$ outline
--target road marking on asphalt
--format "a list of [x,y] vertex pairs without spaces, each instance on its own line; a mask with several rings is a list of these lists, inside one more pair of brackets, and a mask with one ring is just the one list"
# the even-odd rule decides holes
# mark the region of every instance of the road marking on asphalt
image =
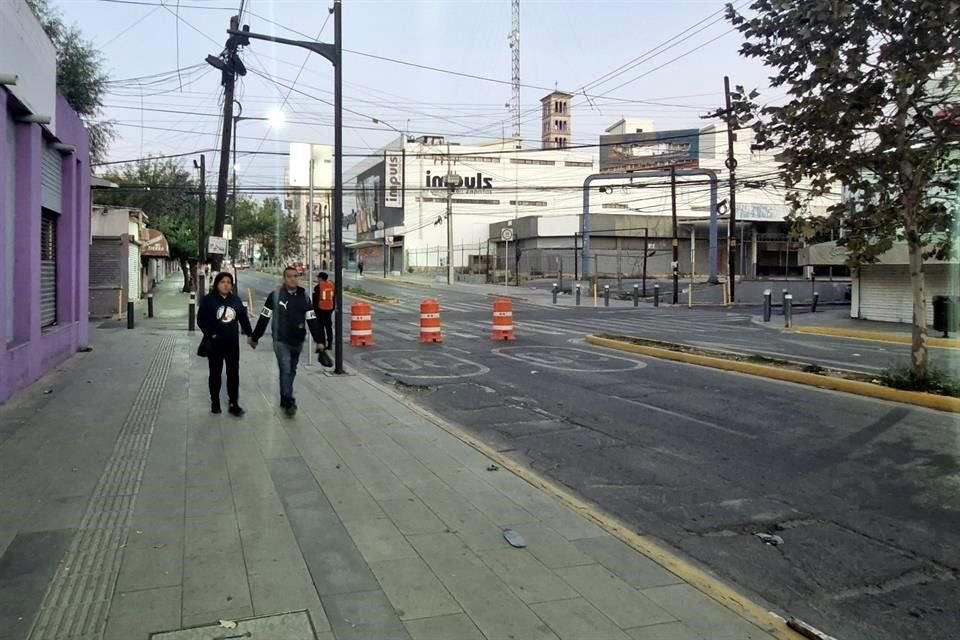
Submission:
[[[521,345],[493,349],[492,353],[514,360],[528,363],[537,366],[569,372],[616,373],[644,368],[648,365],[644,361],[612,355],[601,355],[597,351],[577,348],[540,345]],[[630,365],[611,368],[615,360]]]
[[751,439],[757,439],[756,435],[733,429],[671,410],[637,400],[614,395],[611,395],[610,398],[622,401],[632,405],[643,407],[650,410],[675,417],[731,435]]
[[[426,353],[418,350],[406,349],[397,349],[386,352],[360,356],[361,358],[377,369],[392,375],[401,375],[405,378],[422,379],[446,379],[472,377],[489,373],[490,369],[485,366],[467,359],[444,352],[438,351]],[[467,369],[461,372],[451,373],[446,372],[458,369]],[[437,371],[437,373],[418,373],[431,370]]]

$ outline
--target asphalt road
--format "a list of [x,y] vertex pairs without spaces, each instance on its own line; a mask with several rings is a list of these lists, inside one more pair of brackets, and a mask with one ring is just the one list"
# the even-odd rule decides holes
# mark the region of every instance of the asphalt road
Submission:
[[[400,298],[400,305],[373,305],[375,347],[347,349],[348,364],[396,386],[412,399],[564,485],[648,535],[657,537],[782,613],[797,616],[843,640],[955,640],[960,634],[960,432],[955,416],[907,406],[594,348],[582,342],[583,334],[606,331],[786,355],[870,371],[906,357],[906,348],[859,341],[784,334],[752,323],[746,315],[719,310],[550,308],[516,302],[514,308],[517,341],[497,344],[490,340],[490,298],[441,286],[433,289],[367,280],[363,288]],[[440,298],[445,338],[443,345],[420,345],[417,339],[418,303],[424,297]],[[240,287],[252,286],[262,297],[275,280],[255,274],[243,274]],[[777,533],[785,543],[775,547],[760,542],[755,533]],[[934,356],[948,364],[949,351]]]

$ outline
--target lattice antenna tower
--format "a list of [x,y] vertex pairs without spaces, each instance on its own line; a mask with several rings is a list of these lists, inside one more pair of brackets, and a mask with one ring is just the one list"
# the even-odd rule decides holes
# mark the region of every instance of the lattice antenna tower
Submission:
[[512,87],[511,112],[513,123],[513,137],[519,149],[521,136],[520,128],[521,124],[520,66],[520,0],[511,0],[512,6],[512,27],[509,39],[512,57]]

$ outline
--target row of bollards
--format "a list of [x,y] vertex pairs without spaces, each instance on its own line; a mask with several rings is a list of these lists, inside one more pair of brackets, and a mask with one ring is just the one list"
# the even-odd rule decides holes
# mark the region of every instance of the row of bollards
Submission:
[[[638,307],[640,298],[639,285],[634,284],[632,298],[634,307]],[[580,307],[582,293],[581,284],[575,284],[575,305]],[[610,307],[610,289],[609,285],[604,285],[604,306]],[[659,284],[654,284],[654,306],[659,306],[660,297]],[[553,304],[557,304],[559,291],[558,284],[554,283],[552,291],[553,295]]]
[[[134,301],[128,299],[126,306],[126,314],[127,328],[131,330],[135,328],[135,306]],[[147,296],[147,308],[148,318],[154,318],[154,305],[153,294],[149,293]]]
[[[793,324],[793,295],[789,293],[785,288],[782,292],[781,310],[784,321],[785,328],[790,328]],[[772,315],[772,291],[768,289],[763,292],[763,322],[770,322]],[[819,296],[819,292],[814,292],[811,307],[811,312],[816,312]]]

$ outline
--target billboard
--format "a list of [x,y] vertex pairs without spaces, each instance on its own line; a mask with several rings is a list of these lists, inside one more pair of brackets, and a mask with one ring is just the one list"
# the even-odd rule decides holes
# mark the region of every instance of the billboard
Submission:
[[387,151],[385,154],[385,187],[384,206],[387,208],[402,209],[403,205],[404,175],[404,154],[399,151]]
[[[353,185],[348,186],[348,190],[352,188],[354,197],[356,229],[359,237],[366,239],[373,238],[380,222],[384,228],[403,226],[403,185],[387,184],[389,155],[384,160],[358,175]],[[402,156],[399,175],[403,176]]]
[[680,168],[697,168],[700,149],[700,133],[698,129],[677,130],[609,135],[600,135],[600,171],[618,171],[652,169],[673,166]]

